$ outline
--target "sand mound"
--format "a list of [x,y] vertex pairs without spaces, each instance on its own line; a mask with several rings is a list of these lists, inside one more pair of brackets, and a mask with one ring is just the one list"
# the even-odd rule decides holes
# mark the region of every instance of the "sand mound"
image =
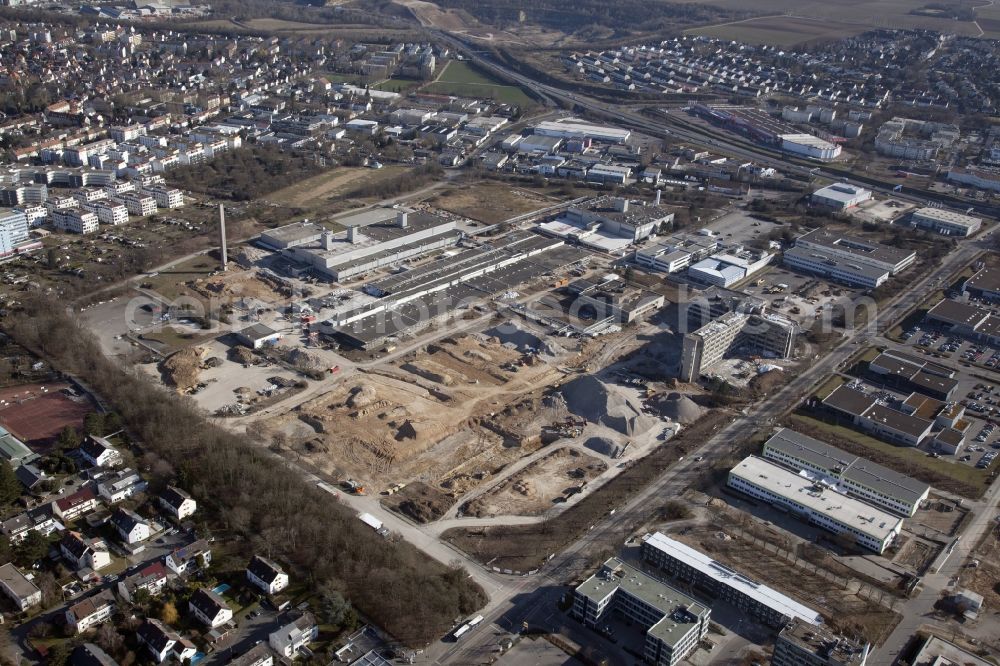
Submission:
[[346,403],[350,408],[358,408],[366,406],[370,404],[376,400],[377,394],[374,388],[366,383],[353,388],[351,394]]
[[174,353],[162,362],[161,369],[168,383],[174,386],[178,392],[185,392],[191,390],[198,384],[202,358],[205,353],[205,349],[201,347],[191,347]]
[[616,458],[620,453],[622,447],[607,437],[591,437],[584,442],[584,446],[598,453],[606,456],[610,458]]
[[561,392],[569,411],[588,421],[602,424],[623,434],[630,435],[647,429],[652,426],[652,419],[645,416],[625,398],[592,375],[577,377],[563,386]]
[[682,424],[689,424],[694,422],[702,416],[703,410],[690,398],[683,394],[674,392],[658,401],[657,407],[662,415],[672,420]]

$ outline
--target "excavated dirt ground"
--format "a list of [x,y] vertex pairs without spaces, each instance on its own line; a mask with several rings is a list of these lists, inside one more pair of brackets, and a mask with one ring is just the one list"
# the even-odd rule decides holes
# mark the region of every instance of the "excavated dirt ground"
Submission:
[[518,473],[511,476],[487,492],[471,501],[464,509],[465,515],[477,517],[490,517],[500,515],[539,515],[552,507],[555,498],[564,496],[568,488],[580,485],[593,479],[607,469],[607,463],[571,448],[560,448],[533,462]]

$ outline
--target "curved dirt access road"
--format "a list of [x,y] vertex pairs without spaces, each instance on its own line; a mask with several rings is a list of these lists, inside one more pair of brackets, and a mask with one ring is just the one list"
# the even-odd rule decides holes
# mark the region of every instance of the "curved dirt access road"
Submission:
[[400,5],[409,10],[414,17],[422,26],[457,32],[463,32],[480,27],[470,22],[462,13],[455,10],[445,10],[433,3],[422,0],[394,0]]

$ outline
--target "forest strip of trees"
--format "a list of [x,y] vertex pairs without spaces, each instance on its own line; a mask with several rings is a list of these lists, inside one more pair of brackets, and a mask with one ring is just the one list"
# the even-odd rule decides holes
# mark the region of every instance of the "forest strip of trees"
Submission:
[[276,147],[258,144],[250,144],[238,149],[226,152],[201,164],[173,169],[167,174],[171,184],[182,189],[205,194],[218,198],[226,198],[238,201],[248,201],[268,194],[316,175],[324,170],[312,157],[292,151],[283,151]]
[[227,527],[245,536],[248,556],[255,552],[267,553],[291,565],[294,574],[311,580],[318,588],[339,590],[366,616],[408,646],[422,646],[449,630],[455,618],[470,614],[485,604],[486,594],[461,568],[444,566],[405,542],[388,543],[359,521],[351,510],[336,503],[328,494],[306,484],[295,472],[279,464],[266,450],[208,422],[192,404],[157,387],[137,372],[127,372],[103,355],[96,340],[54,300],[41,296],[25,300],[23,311],[8,316],[3,326],[13,339],[44,356],[57,367],[87,383],[114,408],[143,446],[173,464],[177,483],[190,492]]

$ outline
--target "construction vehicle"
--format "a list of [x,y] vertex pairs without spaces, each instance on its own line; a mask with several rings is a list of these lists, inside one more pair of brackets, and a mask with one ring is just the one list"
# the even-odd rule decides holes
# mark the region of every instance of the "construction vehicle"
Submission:
[[552,288],[559,288],[565,286],[569,283],[569,280],[565,278],[562,278],[557,280],[552,283]]
[[343,485],[353,494],[358,495],[366,495],[365,487],[352,479],[348,479]]

